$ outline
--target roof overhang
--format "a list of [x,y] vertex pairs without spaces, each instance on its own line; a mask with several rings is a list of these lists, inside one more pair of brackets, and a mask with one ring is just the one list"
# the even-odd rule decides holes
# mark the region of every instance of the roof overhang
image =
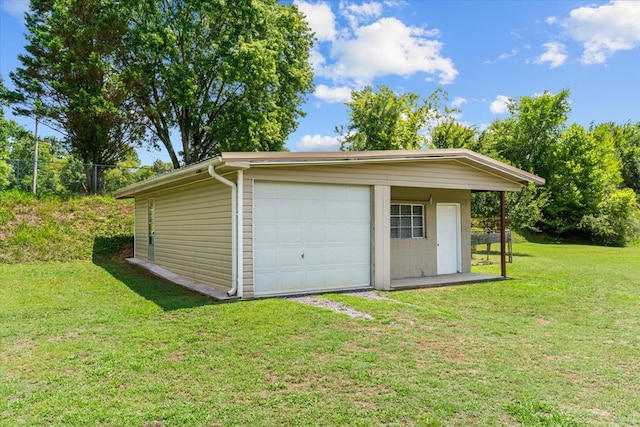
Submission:
[[115,197],[120,198],[134,197],[139,194],[158,191],[211,178],[207,170],[210,165],[214,166],[217,173],[226,174],[239,170],[254,167],[304,166],[359,163],[404,162],[456,161],[466,165],[501,177],[509,181],[524,185],[531,183],[541,185],[546,182],[543,178],[467,149],[434,149],[426,150],[365,151],[345,152],[225,152],[215,158],[166,173],[115,191]]

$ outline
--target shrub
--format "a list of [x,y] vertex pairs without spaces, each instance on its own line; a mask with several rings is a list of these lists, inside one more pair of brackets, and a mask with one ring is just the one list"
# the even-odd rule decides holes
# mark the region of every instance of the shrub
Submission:
[[640,208],[635,192],[628,188],[614,191],[607,196],[599,206],[598,214],[592,215],[587,215],[583,217],[578,226],[582,230],[590,233],[595,243],[610,246],[617,246],[621,247],[626,245],[637,238],[640,233]]

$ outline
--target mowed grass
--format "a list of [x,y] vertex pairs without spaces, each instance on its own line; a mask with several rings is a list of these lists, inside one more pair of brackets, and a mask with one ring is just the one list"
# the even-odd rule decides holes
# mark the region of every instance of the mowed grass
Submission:
[[[207,426],[224,425],[396,425],[457,426],[534,425],[539,426],[640,425],[640,249],[518,243],[514,264],[508,266],[512,281],[385,293],[396,301],[372,301],[348,294],[323,295],[374,316],[376,320],[363,320],[283,299],[267,299],[230,303],[216,303],[156,279],[122,263],[112,261],[0,266],[0,426],[38,425]],[[474,271],[497,273],[497,266],[482,266]]]

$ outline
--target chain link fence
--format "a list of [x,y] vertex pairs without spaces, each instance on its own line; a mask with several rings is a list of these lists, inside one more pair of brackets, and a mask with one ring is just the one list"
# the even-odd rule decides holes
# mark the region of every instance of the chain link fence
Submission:
[[[131,167],[118,165],[87,164],[71,159],[63,159],[54,161],[41,161],[37,162],[36,185],[36,193],[40,195],[55,194],[62,195],[85,194],[109,194],[120,188],[152,177],[163,171],[151,166]],[[15,189],[29,192],[33,190],[34,168],[33,160],[27,159],[0,159],[0,190]]]

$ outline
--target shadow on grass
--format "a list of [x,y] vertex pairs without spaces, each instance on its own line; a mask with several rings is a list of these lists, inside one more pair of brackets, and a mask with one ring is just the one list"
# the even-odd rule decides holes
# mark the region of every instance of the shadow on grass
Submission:
[[100,236],[94,239],[92,262],[99,266],[140,296],[154,303],[166,311],[197,307],[205,305],[216,304],[217,302],[211,299],[164,280],[142,269],[127,263],[124,259],[133,256],[133,238],[129,236],[104,237]]

